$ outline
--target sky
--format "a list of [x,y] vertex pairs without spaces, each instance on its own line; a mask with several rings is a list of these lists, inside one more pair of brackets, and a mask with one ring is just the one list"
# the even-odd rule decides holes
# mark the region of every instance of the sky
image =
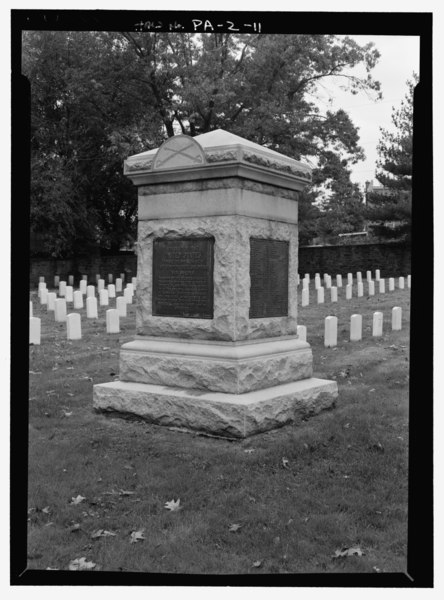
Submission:
[[[419,37],[413,36],[358,36],[348,35],[361,45],[373,42],[381,55],[378,63],[372,71],[372,76],[381,83],[382,100],[375,101],[376,94],[361,92],[355,95],[340,89],[337,85],[344,82],[339,78],[335,78],[337,82],[330,80],[322,83],[320,102],[320,107],[327,110],[331,101],[331,109],[343,108],[349,115],[352,121],[359,129],[360,145],[364,148],[366,159],[352,166],[352,181],[358,183],[362,189],[366,181],[373,180],[376,185],[375,171],[377,156],[376,146],[381,136],[380,127],[391,130],[395,130],[391,118],[393,107],[399,108],[407,92],[407,80],[411,79],[414,72],[419,74]],[[349,72],[357,75],[365,73],[365,69],[361,67]]]

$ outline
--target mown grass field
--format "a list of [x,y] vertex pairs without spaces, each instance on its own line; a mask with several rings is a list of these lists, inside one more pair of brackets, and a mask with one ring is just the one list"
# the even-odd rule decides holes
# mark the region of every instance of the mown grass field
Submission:
[[[128,317],[121,320],[121,334],[105,334],[105,308],[99,308],[99,319],[89,321],[82,311],[82,341],[66,341],[66,324],[58,324],[33,293],[34,315],[42,318],[42,345],[30,346],[29,427],[28,569],[67,569],[71,561],[82,557],[95,564],[94,570],[125,572],[231,574],[298,573],[370,573],[405,572],[407,547],[408,411],[410,289],[346,301],[344,287],[337,303],[315,304],[299,309],[299,322],[307,326],[307,340],[313,347],[315,377],[337,379],[340,392],[336,407],[302,423],[235,442],[178,432],[136,420],[129,421],[92,412],[92,385],[118,378],[119,347],[135,334],[135,306],[129,306]],[[323,347],[324,316],[338,315],[338,346],[329,350]],[[348,342],[350,314],[363,314],[364,340]],[[376,309],[384,312],[384,335],[380,338],[371,337],[372,314]],[[391,332],[391,307],[403,307],[403,331]],[[362,554],[334,559],[336,550],[358,547]],[[180,499],[180,510],[168,511],[164,503]],[[131,532],[142,532],[144,539],[131,544]],[[92,537],[99,529],[116,535]],[[84,498],[77,504],[71,503],[78,495]]]

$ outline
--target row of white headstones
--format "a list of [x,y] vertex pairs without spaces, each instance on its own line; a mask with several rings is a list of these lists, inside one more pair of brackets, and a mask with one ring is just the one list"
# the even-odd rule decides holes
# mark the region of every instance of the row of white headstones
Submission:
[[[326,316],[324,323],[324,343],[325,347],[333,347],[337,345],[338,318],[335,316]],[[358,314],[352,314],[350,320],[350,341],[358,341],[362,340],[362,315]],[[373,313],[372,334],[373,337],[381,337],[383,334],[383,313],[379,311]],[[391,323],[392,331],[402,330],[402,307],[393,307],[391,312],[392,316]],[[303,341],[307,341],[307,328],[303,325],[297,325],[297,336]]]
[[[314,280],[317,297],[317,303],[324,303],[325,299],[325,289],[330,289],[331,298],[331,302],[338,302],[338,289],[343,287],[342,275],[336,275],[336,286],[332,286],[332,278],[329,274],[324,274],[324,286],[321,285],[321,279],[319,274],[317,273]],[[385,279],[380,278],[380,271],[376,269],[375,276],[375,280],[373,280],[371,271],[367,271],[366,275],[366,279],[368,286],[368,295],[371,296],[375,295],[375,284],[377,281],[379,288],[379,293],[382,294],[386,292]],[[310,286],[310,275],[306,274],[304,278],[300,280],[298,275],[298,285],[302,280],[301,305],[303,307],[309,305],[310,295],[309,284]],[[347,279],[347,283],[345,286],[345,299],[350,300],[353,295],[353,274],[348,272]],[[357,297],[362,297],[364,294],[364,284],[361,272],[357,272],[356,276],[357,286]],[[398,285],[399,289],[404,289],[407,283],[407,288],[411,288],[411,274],[406,277],[398,277]],[[388,279],[388,291],[395,291],[396,283],[396,279],[392,277]]]
[[[39,277],[38,294],[41,305],[46,305],[48,312],[53,310],[56,322],[67,322],[67,340],[77,340],[82,338],[81,325],[81,315],[77,313],[67,314],[67,303],[73,303],[73,309],[84,309],[83,297],[86,296],[86,317],[90,319],[98,319],[98,304],[96,294],[96,286],[87,284],[87,276],[83,276],[83,278],[79,283],[79,290],[74,291],[73,286],[64,281],[60,281],[56,275],[54,283],[58,289],[59,299],[55,292],[49,292],[43,277]],[[105,289],[105,280],[97,276],[97,291],[99,295],[99,306],[109,306],[109,298],[116,298],[116,308],[106,310],[106,333],[120,333],[120,317],[127,317],[127,304],[131,304],[137,284],[137,278],[133,277],[123,290],[123,278],[117,278],[115,284],[109,283]],[[33,304],[30,300],[30,311],[29,344],[39,345],[41,340],[41,319],[33,316]],[[123,296],[116,297],[118,292],[123,292]],[[109,275],[109,281],[112,281],[112,275]],[[74,283],[69,278],[68,283]]]

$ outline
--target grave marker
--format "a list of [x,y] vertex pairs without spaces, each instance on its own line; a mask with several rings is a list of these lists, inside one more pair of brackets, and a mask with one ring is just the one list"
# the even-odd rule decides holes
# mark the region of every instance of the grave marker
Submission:
[[124,291],[123,296],[128,304],[132,304],[132,296],[131,289],[125,288]]
[[307,335],[307,331],[306,326],[302,325],[298,325],[297,328],[297,335],[300,341],[306,341]]
[[40,293],[40,303],[41,305],[45,305],[47,304],[47,300],[48,290],[45,288],[41,288]]
[[83,300],[83,295],[81,290],[78,290],[73,293],[74,310],[75,309],[82,309],[84,305]]
[[316,290],[320,288],[321,286],[320,278],[319,274],[316,274],[315,277],[315,288]]
[[411,275],[408,275],[407,278],[407,288],[409,288],[410,290],[411,286]]
[[375,293],[375,282],[372,280],[368,282],[368,292],[369,296],[373,296]]
[[328,274],[325,280],[325,286],[327,289],[331,289],[331,278]]
[[131,293],[131,296],[134,297],[134,288],[132,284],[130,283],[129,282],[126,286],[126,289],[129,289]]
[[105,289],[101,289],[99,293],[99,300],[100,306],[108,306],[109,304],[109,300],[108,291]]
[[69,286],[66,286],[65,297],[66,302],[73,302],[73,288],[71,285],[67,285]]
[[95,297],[95,286],[91,285],[89,286],[87,286],[87,291],[86,293],[87,297]]
[[333,347],[337,345],[337,326],[338,320],[336,316],[328,316],[325,318],[324,341],[325,347]]
[[32,301],[29,301],[29,316],[30,318],[33,317],[33,305]]
[[364,293],[364,286],[362,280],[357,284],[357,297],[362,297]]
[[57,296],[55,292],[49,292],[47,295],[47,311],[54,311],[55,309],[55,302],[57,298]]
[[346,286],[346,299],[348,300],[352,299],[352,285],[348,284]]
[[116,298],[116,308],[118,311],[120,316],[122,317],[126,317],[127,315],[127,304],[126,299],[122,296],[120,296]]
[[394,291],[395,289],[395,279],[393,278],[389,278],[389,291]]
[[107,333],[120,333],[119,320],[119,311],[116,309],[108,309],[106,312],[106,329]]
[[115,284],[116,288],[116,293],[122,292],[122,279],[120,278],[116,278]]
[[375,280],[378,281],[380,280],[380,271],[378,268],[375,272]]
[[63,298],[57,298],[55,301],[54,305],[55,321],[58,322],[62,322],[66,321],[67,308],[66,304],[66,300]]
[[95,296],[87,296],[86,300],[86,304],[87,318],[98,318],[98,314],[97,299]]
[[59,275],[55,275],[54,278],[54,286],[56,289],[59,285],[60,278]]
[[122,281],[122,283],[125,282],[125,273],[120,273],[120,278]]
[[331,302],[337,302],[338,296],[337,287],[333,286],[330,288],[331,292]]
[[116,293],[115,286],[114,284],[109,284],[108,287],[108,292],[109,298],[114,298],[116,297]]
[[383,294],[384,292],[385,294],[385,279],[381,279],[380,277],[379,282],[379,293]]
[[309,292],[308,288],[303,288],[302,292],[302,296],[301,305],[304,307],[308,305],[309,305]]
[[108,274],[108,284],[112,284],[113,282],[113,274]]
[[373,328],[372,333],[373,337],[378,337],[382,336],[383,330],[383,313],[381,312],[375,312],[373,315]]
[[343,284],[342,283],[342,275],[340,274],[339,273],[336,277],[336,286],[337,288],[341,288]]
[[69,286],[73,286],[74,284],[74,277],[73,275],[69,275],[68,278],[68,282]]
[[81,339],[81,317],[79,313],[71,313],[66,316],[67,330],[67,340],[76,340]]
[[105,280],[103,279],[99,279],[97,283],[97,289],[99,294],[101,293],[99,292],[105,288]]
[[101,275],[100,274],[96,274],[96,283],[97,285],[100,279],[101,279]]
[[83,279],[79,282],[79,291],[80,291],[82,295],[86,295],[87,291],[87,281]]
[[366,271],[366,276],[367,282],[370,282],[372,279],[372,272],[370,271]]
[[404,289],[405,287],[405,281],[404,277],[399,277],[399,289]]
[[357,272],[357,283],[362,283],[362,274],[359,270],[359,272]]
[[40,345],[41,341],[41,319],[37,317],[30,317],[29,322],[29,344]]
[[44,282],[45,282],[45,278],[44,276],[40,276],[39,279],[39,283]]
[[322,286],[317,288],[317,304],[324,303],[324,289]]
[[88,275],[87,274],[83,274],[82,276],[82,280],[86,281],[86,283],[88,279]]
[[67,285],[66,281],[60,281],[59,284],[59,295],[60,297],[64,297],[66,293],[66,289]]
[[402,328],[402,308],[400,307],[393,307],[392,310],[392,330],[401,330]]
[[350,321],[350,341],[360,341],[362,338],[362,315],[358,314],[352,314]]
[[353,284],[353,275],[352,273],[348,273],[347,275],[347,279],[348,285],[352,286]]

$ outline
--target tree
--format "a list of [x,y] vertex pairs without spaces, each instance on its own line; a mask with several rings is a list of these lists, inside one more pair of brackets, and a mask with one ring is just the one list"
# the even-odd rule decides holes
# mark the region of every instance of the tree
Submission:
[[417,75],[413,74],[412,80],[407,81],[408,91],[399,109],[393,108],[392,113],[392,122],[395,129],[391,131],[381,128],[382,135],[377,147],[379,158],[377,164],[378,169],[376,175],[378,180],[385,188],[385,194],[368,193],[366,216],[370,223],[373,233],[382,238],[388,238],[409,240],[411,225],[412,173],[413,139],[413,100],[414,88],[419,80]]
[[[363,157],[356,128],[345,111],[328,111],[323,115],[314,100],[318,83],[328,77],[342,78],[353,94],[362,89],[378,92],[380,86],[369,74],[380,56],[372,44],[361,46],[352,40],[331,35],[277,35],[80,32],[25,32],[23,69],[30,79],[32,88],[32,159],[37,180],[46,179],[44,165],[52,156],[64,186],[66,211],[78,211],[66,220],[64,248],[54,238],[52,253],[78,252],[84,237],[92,244],[117,248],[124,237],[135,233],[136,192],[122,173],[122,162],[128,155],[159,146],[162,141],[178,132],[194,136],[220,127],[294,158],[316,157],[315,185],[333,189],[336,178],[351,185],[348,166]],[[361,63],[367,68],[367,78],[361,79],[346,74],[347,69]],[[32,204],[39,204],[45,185],[33,193]],[[32,227],[38,231],[42,222],[33,218]],[[37,206],[32,215],[40,213]]]

